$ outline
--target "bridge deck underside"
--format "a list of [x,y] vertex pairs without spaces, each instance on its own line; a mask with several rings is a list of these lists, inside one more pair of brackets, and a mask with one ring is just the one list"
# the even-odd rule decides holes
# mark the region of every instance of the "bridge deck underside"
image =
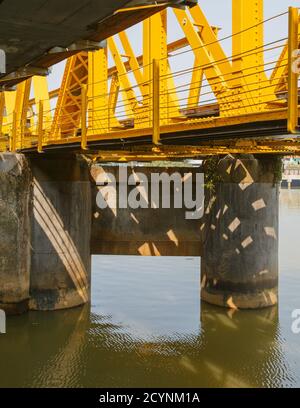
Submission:
[[[80,41],[84,47],[84,41],[99,42],[120,31],[131,26],[163,9],[164,5],[151,8],[134,8],[121,12],[122,7],[126,6],[131,0],[91,0],[87,1],[77,0],[68,1],[54,0],[49,1],[41,0],[1,0],[0,5],[0,47],[6,54],[6,73],[0,76],[0,86],[10,87],[31,76],[30,72],[41,71],[77,53],[80,48]],[[141,0],[135,4],[148,2]]]

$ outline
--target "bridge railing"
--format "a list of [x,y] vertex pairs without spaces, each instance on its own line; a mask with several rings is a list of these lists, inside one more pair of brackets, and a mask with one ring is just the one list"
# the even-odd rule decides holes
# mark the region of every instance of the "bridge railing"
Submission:
[[[48,93],[46,78],[38,77],[27,80],[17,86],[17,91],[0,93],[0,149],[12,151],[33,148],[42,153],[44,146],[77,143],[85,150],[91,141],[151,137],[154,144],[160,143],[166,134],[175,136],[181,133],[194,133],[205,129],[231,127],[256,122],[286,121],[289,133],[297,133],[299,112],[299,62],[298,50],[300,46],[299,9],[295,8],[263,21],[262,1],[251,0],[248,10],[244,8],[233,10],[233,33],[220,39],[219,28],[211,26],[199,6],[184,10],[176,9],[169,13],[163,11],[142,22],[142,55],[136,53],[134,39],[125,31],[108,39],[107,46],[95,52],[82,52],[68,59],[60,89]],[[177,24],[180,37],[171,42],[167,42],[167,17]],[[286,27],[279,33],[277,27]],[[269,39],[264,41],[264,31]],[[33,87],[35,95],[30,100]]]

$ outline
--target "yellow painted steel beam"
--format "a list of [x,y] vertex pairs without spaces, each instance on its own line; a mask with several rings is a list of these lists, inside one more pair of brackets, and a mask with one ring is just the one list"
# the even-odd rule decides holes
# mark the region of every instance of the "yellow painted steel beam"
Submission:
[[87,85],[83,84],[81,87],[81,147],[82,151],[87,149]]
[[[228,89],[226,74],[228,74],[227,70],[229,63],[224,53],[224,57],[225,61],[218,63],[218,60],[214,58],[213,53],[208,50],[209,44],[206,48],[204,40],[199,35],[192,21],[185,10],[176,9],[174,12],[177,19],[196,57],[198,57],[204,66],[205,75],[214,93],[219,95]],[[211,29],[206,20],[202,22],[205,24],[205,32],[209,32]],[[214,37],[215,42],[216,38],[215,34],[211,33]]]
[[126,70],[130,70],[135,78],[135,80],[139,87],[139,89],[143,97],[145,97],[145,90],[143,84],[143,74],[140,65],[131,45],[127,34],[125,31],[123,31],[119,33],[119,37],[125,53],[128,59],[128,68],[127,68],[125,63],[125,68]]
[[298,129],[298,67],[295,66],[295,61],[298,56],[298,46],[299,42],[298,35],[299,37],[298,27],[299,17],[297,8],[291,7],[289,9],[289,30],[288,53],[288,131],[291,133],[297,133]]
[[30,78],[18,84],[17,87],[14,102],[13,118],[12,129],[12,150],[15,151],[22,148],[27,130],[27,115],[29,98],[32,80]]
[[153,59],[152,65],[153,73],[152,77],[153,83],[153,96],[152,94],[153,104],[152,109],[153,117],[152,121],[153,127],[152,140],[155,145],[159,144],[160,140],[160,73],[159,60],[155,59]]
[[5,98],[4,93],[0,93],[0,137],[2,137],[2,133],[3,119],[5,104]]
[[145,85],[147,89],[147,93],[150,97],[148,103],[149,119],[151,119],[152,102],[151,98],[152,90],[152,62],[154,59],[159,61],[160,83],[160,96],[159,100],[160,106],[160,124],[163,125],[171,121],[173,116],[179,115],[179,107],[176,93],[176,89],[173,78],[168,59],[167,32],[167,13],[165,9],[163,12],[154,15],[150,18],[144,21],[143,26],[143,55],[144,77]]
[[[281,51],[276,41],[274,46],[281,54],[278,61],[264,63],[263,12],[263,0],[248,0],[247,5],[241,0],[233,0],[232,55],[227,57],[217,36],[217,30],[208,21],[199,5],[189,9],[176,9],[172,11],[179,24],[179,39],[168,44],[168,23],[166,10],[153,15],[142,22],[143,55],[136,55],[130,34],[124,31],[108,39],[108,46],[92,53],[82,52],[68,59],[59,91],[48,91],[46,78],[37,77],[19,84],[16,91],[6,92],[1,96],[0,117],[0,149],[9,147],[6,138],[10,137],[10,148],[18,150],[36,146],[40,152],[49,145],[79,144],[86,150],[90,141],[151,137],[154,144],[160,144],[162,134],[193,131],[196,137],[197,131],[254,122],[288,120],[290,133],[296,131],[299,113],[297,79],[291,72],[294,61],[290,50],[299,46],[299,11],[291,8],[290,18],[293,22],[289,34],[289,46],[282,46]],[[54,114],[51,114],[50,98],[57,98]],[[40,102],[43,102],[43,117],[40,117]],[[28,99],[33,84],[33,98]],[[288,71],[286,60],[290,58]],[[273,71],[270,77],[265,71]],[[287,75],[289,75],[289,89],[287,85]],[[186,68],[179,69],[182,62]],[[274,17],[274,27],[277,21]]]
[[274,69],[272,72],[270,79],[270,83],[272,84],[273,88],[274,95],[282,96],[285,97],[288,91],[288,42],[284,47],[282,51]]
[[124,110],[129,118],[133,118],[135,110],[138,104],[136,97],[135,91],[133,90],[131,82],[127,74],[127,71],[120,52],[113,37],[108,39],[108,46],[110,50],[116,66],[118,71],[119,79],[120,84],[122,89],[121,95],[124,102]]
[[71,135],[75,135],[80,126],[81,104],[81,87],[83,84],[87,84],[88,78],[88,54],[84,52],[68,58],[55,110],[53,121],[49,135],[49,139],[53,142],[61,138],[65,138]]
[[[183,37],[178,40],[176,40],[168,44],[167,45],[167,54],[171,56],[172,52],[177,51],[189,45],[189,43],[186,37]],[[112,66],[108,68],[108,79],[115,77],[118,71],[117,72],[116,66]],[[60,92],[60,88],[57,88],[50,91],[49,92],[49,98],[52,99],[56,98],[59,94]],[[134,57],[136,60],[136,62],[141,71],[143,67],[143,55],[138,55],[140,56]],[[124,64],[127,71],[132,70],[133,70],[133,64],[131,60],[130,63],[128,58],[128,61],[125,61]],[[35,103],[35,99],[33,98],[29,100],[29,105],[33,105]],[[123,32],[119,33],[120,38],[121,36]],[[125,55],[129,55],[128,51]],[[214,27],[212,27],[212,28],[214,32]]]
[[263,22],[264,0],[247,0],[247,2],[240,0],[232,0],[232,47],[233,59],[232,63],[233,71],[233,86],[237,88],[236,99],[241,107],[241,112],[251,112],[265,110],[265,103],[276,99],[275,95],[272,94],[272,90],[267,87],[268,82],[267,77],[263,68],[264,64],[264,26]]
[[116,119],[115,115],[118,99],[120,86],[119,81],[117,75],[114,75],[111,80],[110,93],[109,91],[108,104],[109,113],[108,122],[108,126],[110,130],[115,128],[120,128],[121,126],[120,122]]
[[198,34],[204,44],[206,44],[209,50],[209,53],[213,56],[214,60],[220,64],[219,67],[220,70],[225,77],[232,73],[232,68],[230,63],[223,49],[221,44],[218,40],[216,27],[210,25],[207,19],[200,6],[197,6],[188,10],[192,17],[193,25],[198,28]]
[[204,70],[197,67],[201,65],[201,59],[197,56],[195,59],[193,72],[192,73],[191,85],[190,86],[188,100],[188,106],[186,107],[190,108],[188,109],[195,108],[199,105],[199,101],[201,92],[201,88],[204,76]]
[[17,121],[18,123],[17,116],[18,116],[16,111],[14,111],[13,114],[12,124],[12,128],[10,142],[9,150],[12,152],[16,152],[17,144],[17,130],[18,132],[17,125]]
[[[49,131],[51,127],[52,119],[50,103],[50,99],[48,87],[47,77],[35,76],[32,79],[34,95],[34,103],[36,107],[36,113],[39,118],[39,108],[43,105],[43,115],[46,115],[43,118],[44,127],[46,131]],[[39,103],[42,102],[42,105]],[[29,107],[29,101],[28,104]]]
[[107,48],[103,48],[95,52],[88,52],[88,85],[87,89],[88,95],[88,120],[89,128],[88,130],[89,134],[95,134],[98,132],[108,132],[109,128],[108,126],[109,120],[108,94],[108,79],[107,75],[108,63]]

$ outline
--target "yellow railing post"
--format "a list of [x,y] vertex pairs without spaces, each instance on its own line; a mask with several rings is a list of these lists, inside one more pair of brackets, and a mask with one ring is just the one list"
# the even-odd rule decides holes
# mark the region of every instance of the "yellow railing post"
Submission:
[[160,77],[159,60],[153,59],[152,89],[152,128],[153,126],[152,133],[152,140],[153,144],[159,144],[160,140]]
[[39,106],[38,123],[38,152],[41,153],[43,152],[43,102],[41,99],[39,102]]
[[5,99],[3,91],[1,94],[0,92],[0,137],[2,137],[2,133],[3,119],[4,108],[5,104]]
[[13,111],[13,115],[12,130],[11,138],[10,143],[10,150],[11,152],[15,152],[16,151],[16,147],[17,129],[17,115],[16,111]]
[[81,149],[86,151],[87,147],[87,87],[85,84],[81,86]]
[[297,133],[298,121],[298,74],[294,63],[298,53],[298,21],[299,23],[298,14],[298,9],[294,7],[289,7],[289,27],[288,50],[288,133]]

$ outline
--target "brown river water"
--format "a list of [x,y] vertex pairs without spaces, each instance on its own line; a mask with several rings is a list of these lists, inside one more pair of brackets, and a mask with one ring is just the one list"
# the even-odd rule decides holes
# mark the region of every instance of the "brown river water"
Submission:
[[280,203],[280,306],[258,311],[231,311],[201,303],[199,294],[200,258],[154,258],[97,256],[93,257],[92,288],[92,306],[57,312],[31,312],[26,315],[9,317],[7,323],[7,333],[0,336],[0,387],[178,387],[300,387],[300,334],[293,334],[291,312],[300,307],[300,190],[282,191]]

